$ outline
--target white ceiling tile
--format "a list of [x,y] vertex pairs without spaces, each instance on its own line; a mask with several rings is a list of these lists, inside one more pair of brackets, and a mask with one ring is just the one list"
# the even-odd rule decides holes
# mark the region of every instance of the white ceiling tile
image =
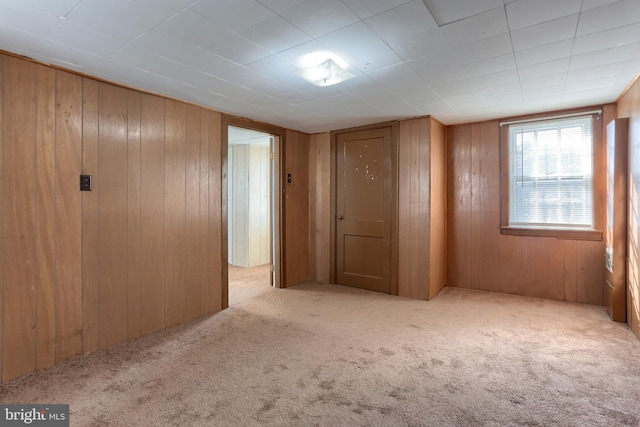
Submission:
[[419,33],[428,30],[438,29],[438,26],[434,19],[421,1],[413,1],[366,19],[367,24],[378,34],[384,37],[406,36],[415,33]]
[[601,7],[621,0],[583,0],[582,9],[582,11],[586,11],[592,9]]
[[[394,8],[403,4],[410,3],[412,0],[341,0],[362,19],[366,19],[370,17]],[[421,0],[413,0],[415,2],[421,2]]]
[[50,32],[60,21],[60,15],[35,9],[21,2],[21,0],[3,0],[0,16],[0,25],[2,25],[13,28],[39,36],[44,36]]
[[571,83],[569,82],[565,84],[564,93],[568,94],[576,92],[592,91],[597,90],[608,89],[615,81],[615,77],[608,78],[600,78],[593,80],[588,80],[576,82]]
[[511,36],[514,50],[516,51],[529,49],[535,47],[573,38],[575,34],[579,15],[576,14],[549,21],[539,24],[523,28],[519,30],[512,31]]
[[591,34],[579,37],[576,37],[574,45],[573,54],[582,54],[615,47],[619,47],[628,44],[640,42],[640,23],[620,27],[605,31]]
[[521,80],[526,80],[561,73],[565,76],[569,68],[570,57],[565,57],[550,61],[538,63],[518,68],[518,73]]
[[472,63],[465,64],[465,67],[468,71],[470,76],[475,77],[492,74],[499,72],[516,69],[516,65],[515,58],[513,53],[509,53],[507,54]]
[[562,17],[579,13],[581,8],[582,0],[564,0],[560,1],[554,0],[521,0],[505,5],[510,30],[512,31],[531,26]]
[[293,88],[304,88],[309,83],[296,74],[299,69],[282,56],[274,54],[269,56],[247,64],[245,65],[248,69]]
[[397,115],[400,117],[414,116],[422,114],[418,109],[401,99],[390,97],[383,98],[379,98],[374,100],[367,100],[370,104],[382,112],[389,115]]
[[173,63],[155,73],[173,80],[180,81],[186,84],[208,90],[216,84],[216,77],[202,73],[193,69],[177,63]]
[[245,30],[240,33],[241,36],[270,51],[276,53],[309,41],[312,38],[279,16],[275,16]]
[[[523,92],[531,92],[545,88],[553,87],[556,91],[558,87],[563,87],[566,81],[567,73],[562,71],[561,73],[551,74],[533,78],[522,79],[520,82],[521,87]],[[562,88],[558,91],[561,92]]]
[[227,59],[208,50],[201,49],[184,58],[181,62],[184,65],[204,73],[215,76],[225,72],[239,65],[238,64]]
[[[60,16],[64,16],[77,7],[81,0],[48,0],[44,1],[40,0],[19,0],[21,5],[50,14]],[[5,2],[7,1],[3,1],[3,7]]]
[[288,10],[281,15],[286,20],[313,37],[317,38],[339,29],[347,26],[359,21],[359,17],[354,13],[340,0],[326,0],[319,2],[312,0],[308,0]]
[[445,36],[454,47],[476,42],[499,35],[508,34],[509,29],[506,18],[504,8],[500,7],[466,19],[452,23],[442,27]]
[[564,82],[563,84],[554,86],[547,86],[537,87],[534,89],[522,89],[522,95],[525,100],[539,99],[542,98],[549,98],[553,97],[558,105],[562,100],[562,93],[564,89]]
[[621,73],[624,67],[624,63],[616,63],[599,66],[570,70],[567,75],[567,83],[576,83],[596,80],[600,78],[615,78]]
[[477,110],[481,110],[486,109],[487,105],[485,101],[479,93],[474,92],[470,93],[457,95],[441,98],[446,102],[454,107],[457,112],[461,112]]
[[274,12],[265,7],[257,1],[253,0],[200,0],[188,6],[189,8],[197,12],[207,19],[211,27],[220,27],[239,33],[256,25],[258,25],[276,16]]
[[122,64],[128,64],[137,68],[151,72],[155,72],[171,64],[173,62],[148,50],[143,50],[135,45],[129,45],[110,55],[109,58]]
[[478,89],[472,79],[451,83],[441,84],[431,87],[434,93],[443,98],[472,92],[476,92]]
[[508,33],[496,36],[476,42],[454,48],[454,49],[461,59],[467,64],[473,63],[500,56],[511,53],[513,51],[510,38]]
[[167,33],[157,27],[142,36],[137,38],[124,48],[138,50],[143,54],[153,54],[163,58],[176,62],[181,62],[186,58],[190,58],[199,53],[202,48],[187,42]]
[[153,27],[171,17],[195,1],[193,0],[94,0],[116,11],[125,16],[130,17],[135,21],[150,27]]
[[427,87],[427,85],[422,77],[408,65],[403,63],[380,69],[367,74],[376,83],[363,96],[367,96],[368,92],[377,96],[382,93],[402,95],[413,92],[418,88]]
[[468,70],[464,67],[460,58],[455,52],[449,51],[431,55],[411,61],[408,64],[424,79],[426,83],[432,86],[466,80],[471,78]]
[[615,47],[585,54],[571,56],[570,70],[579,69],[627,61],[638,48],[638,44],[632,44],[630,45],[624,45],[619,47]]
[[102,33],[112,38],[123,41],[129,41],[150,30],[151,27],[142,23],[138,17],[134,15],[125,15],[118,10],[93,0],[84,0],[66,16],[72,21]]
[[636,71],[629,73],[622,73],[617,76],[616,79],[612,85],[612,87],[621,87],[617,91],[618,93],[622,93],[622,91],[638,77],[639,73]]
[[366,20],[367,25],[375,32],[404,60],[408,60],[442,51],[451,47],[444,35],[421,2],[412,2],[375,16]]
[[581,13],[577,32],[577,36],[581,36],[604,31],[617,27],[629,25],[636,23],[640,20],[640,2],[637,0],[622,0],[603,7],[592,9]]
[[317,99],[309,94],[297,90],[287,92],[280,95],[276,96],[276,98],[290,105],[297,106],[310,101]]
[[472,2],[453,2],[449,0],[425,0],[426,5],[431,13],[437,21],[440,26],[444,25],[478,15],[490,10],[503,7],[503,0],[476,0]]
[[42,37],[23,31],[12,28],[2,25],[0,25],[0,49],[15,52],[18,50],[29,51],[35,48],[42,38]]
[[544,63],[563,58],[569,58],[571,55],[573,44],[573,40],[566,40],[521,51],[515,52],[516,62],[519,67],[524,67],[535,64]]
[[125,42],[111,38],[92,29],[76,23],[67,19],[48,34],[47,39],[77,49],[92,53],[92,54],[105,57],[123,47]]
[[564,93],[562,99],[562,106],[565,108],[569,108],[587,105],[597,105],[597,104],[613,102],[616,100],[617,96],[612,96],[608,89],[595,89],[591,90],[585,90],[568,93]]
[[244,65],[273,54],[268,50],[239,35],[238,34],[206,48],[208,50],[233,62]]
[[363,22],[359,22],[350,26],[318,39],[319,42],[356,68],[364,72],[368,72],[372,71],[402,62],[396,53],[383,41]]
[[278,82],[263,75],[257,72],[244,67],[237,67],[219,75],[219,78],[234,85],[249,89],[268,96],[277,96],[292,91],[291,87]]
[[206,47],[215,44],[230,37],[234,34],[227,29],[221,26],[211,25],[208,19],[188,8],[186,8],[167,20],[157,26],[155,30],[160,30],[188,43],[201,47]]
[[487,105],[500,106],[512,105],[523,101],[523,97],[518,84],[511,84],[485,89],[479,92]]
[[47,58],[44,62],[49,63],[63,67],[69,68],[76,71],[82,71],[86,68],[90,68],[95,65],[101,62],[103,58],[97,55],[81,50],[50,40],[42,39],[37,47],[33,49],[34,54],[40,55],[41,58]]
[[510,83],[517,82],[518,80],[518,74],[515,69],[511,69],[493,74],[476,77],[473,78],[473,81],[476,87],[480,90]]
[[627,61],[626,61],[624,66],[622,70],[621,69],[621,74],[638,74],[640,71],[640,58],[633,58]]
[[296,6],[304,2],[306,0],[258,0],[262,5],[278,14],[280,14],[291,8]]

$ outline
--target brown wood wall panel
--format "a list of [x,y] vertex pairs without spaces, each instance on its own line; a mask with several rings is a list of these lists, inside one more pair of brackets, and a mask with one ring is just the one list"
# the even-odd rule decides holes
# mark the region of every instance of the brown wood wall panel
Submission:
[[330,283],[330,224],[331,220],[330,205],[331,189],[329,185],[331,173],[331,137],[330,133],[310,135],[309,165],[310,185],[311,233],[310,247],[312,251],[310,275],[312,279],[322,283]]
[[201,234],[200,225],[200,177],[201,137],[200,128],[201,124],[200,109],[194,106],[188,106],[186,112],[186,145],[185,149],[186,161],[185,177],[186,187],[186,219],[185,223],[186,229],[186,303],[185,311],[187,320],[196,319],[200,314],[200,302],[202,297],[201,286],[202,281],[200,259],[199,255]]
[[141,98],[141,246],[142,253],[141,260],[141,295],[145,296],[141,300],[141,334],[147,334],[165,328],[165,281],[164,274],[165,254],[165,234],[164,187],[165,181],[164,114],[164,99],[155,96],[143,94]]
[[447,259],[447,283],[453,286],[472,287],[471,274],[471,259],[470,242],[472,238],[471,229],[471,187],[470,182],[471,154],[471,125],[461,125],[448,129],[447,138],[447,162],[448,166],[447,175],[447,247],[449,251]]
[[627,181],[628,188],[627,245],[627,287],[626,291],[627,303],[627,322],[634,333],[640,338],[640,211],[640,85],[637,79],[619,100],[617,107],[616,118],[628,118],[628,155],[629,159]]
[[55,320],[55,300],[56,278],[55,251],[56,237],[55,228],[50,226],[50,218],[54,217],[56,208],[55,193],[56,160],[55,127],[55,105],[56,99],[55,82],[56,74],[53,69],[37,65],[36,70],[36,202],[37,207],[36,230],[37,237],[36,248],[37,267],[36,271],[37,311],[36,328],[37,341],[36,370],[48,367],[55,363],[55,345],[56,339]]
[[[222,117],[220,113],[123,88],[0,53],[0,239],[0,378],[2,382],[100,348],[166,328],[171,325],[218,311],[224,307],[223,283],[226,279],[223,267],[222,226]],[[294,134],[299,144],[295,155],[307,158],[298,164],[297,176],[303,176],[309,163],[305,135]],[[93,191],[79,192],[79,174],[93,175]],[[297,219],[303,226],[308,215],[308,204]]]
[[185,208],[186,204],[185,183],[185,119],[186,109],[185,104],[166,99],[165,104],[165,229],[166,236],[165,257],[165,318],[166,326],[171,326],[183,322],[185,318],[185,279],[186,275],[185,262],[186,257],[185,220],[186,215]]
[[429,118],[422,118],[400,122],[399,139],[399,177],[398,204],[399,202],[398,249],[399,260],[398,271],[398,295],[418,299],[427,299],[428,295],[430,202],[429,195],[430,173],[430,141]]
[[446,285],[446,131],[445,126],[434,120],[430,120],[431,161],[430,212],[429,234],[430,238],[429,286],[428,299],[432,298]]
[[3,233],[4,253],[2,269],[4,277],[4,331],[3,380],[6,381],[34,370],[36,365],[36,280],[34,272],[37,265],[36,250],[36,212],[35,183],[32,177],[36,176],[35,123],[35,108],[36,90],[34,65],[12,58],[7,58],[5,62],[3,96],[4,105],[11,108],[4,108],[3,149],[4,209]]
[[91,192],[82,192],[82,240],[83,254],[82,258],[83,306],[83,350],[86,354],[100,349],[99,336],[99,315],[98,228],[98,210],[99,188],[97,184],[98,176],[98,140],[99,82],[83,78],[83,113],[82,136],[82,173],[91,175],[95,181]]
[[448,154],[447,221],[447,283],[452,286],[503,292],[528,296],[595,304],[602,304],[603,264],[602,260],[603,242],[581,241],[570,241],[552,238],[502,235],[500,231],[500,150],[498,121],[451,126],[447,130],[448,137],[447,150]]
[[[4,241],[4,194],[3,190],[4,174],[4,158],[3,154],[4,140],[3,134],[4,126],[3,122],[4,100],[4,71],[5,57],[0,54],[0,241]],[[3,326],[4,322],[4,276],[2,268],[0,268],[0,383],[3,379],[3,368],[4,330]],[[4,267],[4,245],[0,243],[0,267]]]
[[200,211],[199,222],[200,237],[198,249],[200,271],[201,285],[201,294],[198,311],[198,316],[203,316],[209,312],[211,293],[211,264],[209,261],[209,255],[211,251],[210,227],[209,220],[210,215],[209,206],[209,157],[211,129],[210,128],[210,113],[205,110],[200,110],[200,138],[199,169],[200,174],[199,181],[199,207]]
[[628,201],[628,232],[627,236],[628,244],[627,248],[628,258],[627,299],[627,322],[634,333],[640,338],[640,214],[640,81],[636,80],[619,102],[617,107],[617,118],[629,118],[629,127],[628,140],[629,144]]
[[78,190],[79,176],[82,166],[82,77],[64,72],[56,71],[56,214],[55,218],[56,236],[56,276],[57,284],[56,297],[56,323],[57,331],[56,336],[57,348],[56,361],[60,362],[81,354],[83,350],[82,323],[82,270],[81,265],[82,253],[81,220],[81,195]]
[[309,208],[309,136],[301,133],[287,130],[285,138],[284,149],[285,175],[290,173],[292,177],[292,183],[284,182],[285,194],[284,206],[285,240],[285,287],[310,281],[309,270],[309,219],[310,215]]
[[98,244],[99,268],[99,323],[110,327],[100,327],[100,347],[105,347],[124,341],[127,337],[127,284],[128,280],[127,269],[128,226],[127,219],[127,192],[122,190],[127,188],[127,90],[110,85],[100,84],[99,119],[99,167],[96,185],[99,189]]
[[210,271],[209,289],[210,301],[209,312],[215,312],[227,307],[228,303],[228,296],[225,297],[227,277],[223,275],[227,271],[222,264],[227,262],[222,245],[223,235],[226,231],[226,224],[222,224],[223,210],[226,205],[223,200],[222,186],[224,181],[223,176],[222,156],[227,144],[222,142],[222,115],[217,112],[210,112],[210,138],[209,161],[209,223],[210,237],[207,243],[212,246],[209,251]]
[[127,339],[140,337],[141,276],[141,211],[140,207],[141,197],[141,98],[140,93],[128,90],[127,95],[128,99],[127,116],[127,192],[128,226],[127,271],[128,275],[127,290],[127,304],[128,308],[127,319]]
[[400,121],[399,134],[399,148],[398,243],[398,295],[407,297],[426,300],[434,296],[445,284],[444,250],[445,246],[445,200],[446,196],[445,175],[445,130],[443,125],[429,117]]

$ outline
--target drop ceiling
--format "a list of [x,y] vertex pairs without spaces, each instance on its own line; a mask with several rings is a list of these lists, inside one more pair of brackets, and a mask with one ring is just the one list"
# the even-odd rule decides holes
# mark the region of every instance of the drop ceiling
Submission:
[[[0,49],[132,87],[295,130],[312,133],[429,114],[448,125],[537,112],[614,102],[640,70],[640,0],[212,0],[0,0]],[[316,87],[298,76],[303,57],[316,52],[328,52],[344,60],[355,77],[335,86]]]

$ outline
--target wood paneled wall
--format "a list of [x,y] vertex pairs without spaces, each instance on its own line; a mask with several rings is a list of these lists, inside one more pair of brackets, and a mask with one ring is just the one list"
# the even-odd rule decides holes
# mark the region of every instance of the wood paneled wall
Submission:
[[[447,128],[447,284],[451,286],[502,292],[528,296],[601,305],[603,301],[604,241],[561,240],[553,238],[501,235],[500,230],[500,149],[498,120],[488,122],[451,126]],[[601,140],[597,147],[604,162],[603,144]],[[604,174],[604,164],[596,166],[596,173]],[[612,111],[610,107],[605,112],[605,121]],[[604,205],[597,214],[603,216]]]
[[627,322],[636,335],[640,338],[640,204],[640,80],[636,81],[620,99],[617,108],[617,118],[629,118],[629,129],[628,138],[629,146],[628,207],[629,211],[628,222],[628,233],[627,237],[628,243],[627,251],[628,255]]
[[428,299],[433,298],[446,284],[446,159],[446,129],[443,124],[431,118],[430,126],[431,156],[430,154],[431,168],[430,205],[430,249],[429,290]]
[[[221,116],[217,112],[100,82],[10,56],[0,55],[0,241],[0,331],[0,362],[2,382],[77,356],[214,312],[222,309],[221,202]],[[93,175],[93,192],[79,192],[79,174]]]
[[445,285],[445,237],[445,152],[445,127],[431,117],[400,121],[399,136],[399,184],[398,197],[399,201],[398,236],[399,247],[398,274],[398,295],[411,298],[427,300],[434,296]]
[[[287,130],[286,132],[283,150],[284,154],[284,176],[283,183],[284,191],[283,195],[284,199],[284,264],[285,268],[284,287],[306,282],[310,280],[310,218],[309,155],[309,135]],[[286,179],[287,174],[291,174],[292,178],[290,184]]]
[[326,133],[310,135],[309,159],[310,201],[311,212],[310,227],[311,269],[310,273],[311,279],[323,283],[330,283],[330,258],[331,196],[330,186],[331,178],[331,133]]

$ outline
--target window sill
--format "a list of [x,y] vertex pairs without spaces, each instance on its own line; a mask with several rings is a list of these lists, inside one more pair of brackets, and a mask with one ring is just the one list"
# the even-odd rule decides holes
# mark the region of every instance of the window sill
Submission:
[[601,241],[603,238],[603,232],[599,230],[587,229],[554,228],[528,227],[521,227],[501,226],[501,234],[506,235],[528,236],[541,237],[553,237],[558,239],[571,240],[580,240]]

